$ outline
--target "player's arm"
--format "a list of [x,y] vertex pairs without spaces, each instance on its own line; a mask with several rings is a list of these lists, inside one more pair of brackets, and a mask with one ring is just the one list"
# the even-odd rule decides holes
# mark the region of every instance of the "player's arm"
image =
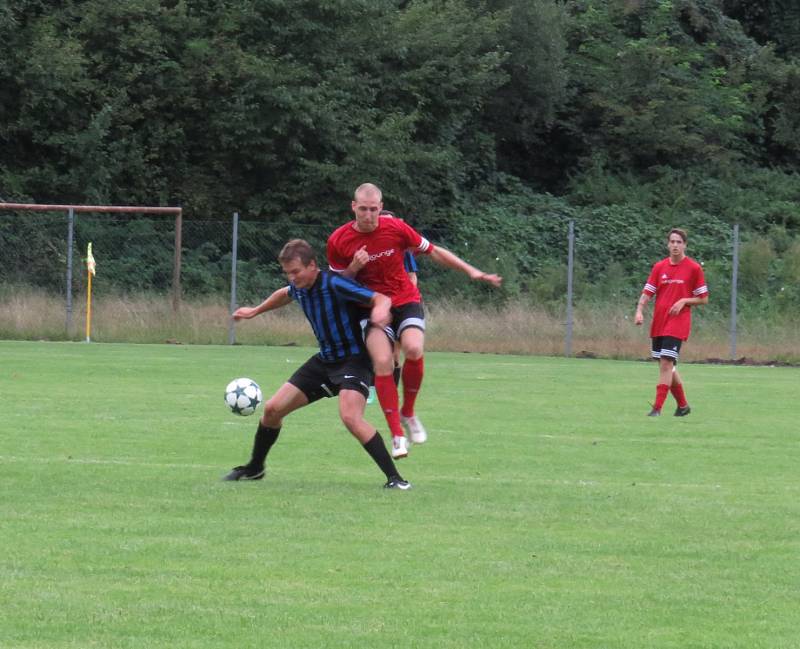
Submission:
[[646,292],[642,292],[638,301],[635,313],[634,323],[637,325],[642,325],[644,320],[643,309],[649,302],[652,297],[652,294]]
[[370,319],[370,324],[382,328],[386,327],[391,322],[391,300],[388,296],[375,292],[369,304],[371,306]]
[[635,314],[634,322],[637,326],[643,324],[644,319],[643,312],[644,307],[648,304],[650,300],[657,293],[659,271],[658,273],[659,264],[655,264],[652,268],[647,280],[644,285],[637,306]]
[[369,254],[366,250],[366,246],[362,246],[359,250],[357,250],[346,269],[340,274],[349,279],[354,279],[358,273],[369,261]]
[[673,304],[669,311],[669,315],[678,315],[683,308],[699,305],[704,305],[708,303],[708,294],[701,297],[681,298]]
[[465,273],[474,281],[484,281],[495,287],[500,287],[502,283],[502,279],[499,275],[486,273],[466,262],[448,250],[437,245],[438,246],[432,246],[429,255],[432,260],[441,265]]
[[369,260],[369,256],[366,250],[366,246],[362,246],[355,254],[352,259],[346,258],[342,255],[336,242],[334,233],[328,240],[326,247],[326,253],[330,270],[340,276],[349,279],[354,279],[357,274]]
[[289,294],[290,286],[285,286],[275,291],[259,305],[255,307],[241,307],[232,314],[232,318],[237,321],[244,319],[249,319],[268,311],[277,309],[285,306],[291,303],[292,299]]
[[372,290],[346,277],[344,273],[332,277],[332,288],[342,299],[370,307],[370,323],[383,328],[391,322],[391,300],[388,296]]
[[676,301],[669,310],[669,314],[674,316],[679,314],[684,307],[689,307],[708,304],[708,289],[705,280],[702,268],[698,266],[694,278],[694,286],[691,297],[683,298]]

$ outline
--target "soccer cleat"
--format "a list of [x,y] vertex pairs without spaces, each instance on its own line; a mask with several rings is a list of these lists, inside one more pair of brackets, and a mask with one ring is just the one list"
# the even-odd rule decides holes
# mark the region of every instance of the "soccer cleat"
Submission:
[[411,488],[411,484],[403,479],[399,476],[393,476],[388,480],[384,486],[385,489],[392,489],[407,490]]
[[401,415],[400,419],[403,427],[410,438],[413,444],[423,444],[427,439],[427,433],[424,427],[420,421],[416,416],[406,417]]
[[688,404],[686,406],[682,407],[677,407],[676,412],[675,410],[674,416],[679,417],[688,415],[691,411],[691,409]]
[[660,416],[661,415],[661,411],[655,408],[652,408],[650,412],[649,412],[647,416],[652,417]]
[[247,465],[239,466],[234,468],[226,475],[221,479],[224,481],[255,480],[262,480],[265,474],[265,470],[263,467],[254,469]]
[[392,446],[391,455],[393,459],[399,459],[407,457],[408,453],[408,444],[407,439],[403,436],[392,436]]

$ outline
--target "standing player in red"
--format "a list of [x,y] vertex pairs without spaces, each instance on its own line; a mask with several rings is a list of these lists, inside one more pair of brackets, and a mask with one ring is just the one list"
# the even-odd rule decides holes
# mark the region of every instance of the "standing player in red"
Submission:
[[[426,442],[427,432],[413,410],[422,381],[424,370],[424,342],[425,320],[419,290],[410,280],[404,266],[404,254],[407,250],[426,255],[439,264],[465,273],[472,279],[486,282],[498,288],[503,280],[497,275],[484,273],[443,248],[434,246],[401,219],[379,215],[383,207],[381,190],[370,182],[357,187],[351,206],[356,218],[338,228],[328,239],[327,254],[331,270],[356,279],[367,287],[390,297],[392,302],[392,323],[382,331],[372,326],[366,333],[366,343],[374,364],[376,393],[393,437],[392,456],[400,459],[408,454],[408,443],[402,428],[408,432],[412,442],[419,444]],[[399,340],[405,359],[402,369],[403,405],[400,411],[398,390],[393,378],[393,343]]]
[[676,366],[682,342],[688,339],[691,326],[691,306],[708,304],[708,292],[702,267],[694,260],[685,255],[687,236],[684,230],[675,228],[670,231],[667,244],[669,256],[654,265],[639,299],[635,315],[635,325],[641,325],[644,321],[643,308],[655,294],[656,298],[650,333],[652,340],[651,356],[659,361],[659,380],[656,390],[656,399],[648,416],[659,416],[668,392],[672,393],[678,404],[674,416],[686,416],[691,411],[685,396],[681,379]]
[[[418,287],[418,266],[414,254],[407,250],[404,254],[404,267],[412,284]],[[394,369],[393,370],[393,378],[396,385],[399,385],[401,376],[401,362],[400,364],[401,350],[399,346],[395,344],[393,352]],[[395,214],[388,210],[382,209],[379,216],[387,216],[396,218]]]

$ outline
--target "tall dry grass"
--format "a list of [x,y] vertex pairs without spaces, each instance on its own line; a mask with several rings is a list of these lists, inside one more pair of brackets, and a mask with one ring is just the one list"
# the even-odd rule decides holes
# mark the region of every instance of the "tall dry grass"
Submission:
[[[565,351],[565,318],[546,310],[519,305],[496,308],[439,303],[428,306],[427,348],[432,351],[447,351],[547,355],[562,355]],[[93,305],[92,340],[99,342],[210,344],[227,344],[229,339],[228,306],[219,300],[185,302],[177,315],[173,313],[169,297],[129,296],[97,299]],[[0,339],[84,340],[85,304],[79,299],[74,304],[72,333],[67,336],[64,299],[31,290],[0,293]],[[622,359],[645,358],[649,355],[648,327],[635,327],[632,322],[632,309],[609,307],[576,308],[574,316],[572,354]],[[778,326],[763,321],[747,322],[739,324],[737,356],[760,361],[774,360],[800,362],[800,324],[788,320]],[[293,345],[312,346],[316,343],[300,309],[290,307],[236,325],[236,341],[240,344]],[[716,321],[698,314],[692,338],[682,352],[682,359],[688,361],[730,357],[728,322]]]

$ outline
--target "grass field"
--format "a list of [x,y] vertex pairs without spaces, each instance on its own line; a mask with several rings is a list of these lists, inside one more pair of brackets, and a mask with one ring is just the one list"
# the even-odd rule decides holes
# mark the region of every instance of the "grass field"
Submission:
[[[222,391],[230,378],[249,375],[271,393],[311,351],[303,348],[0,342],[0,646],[4,649],[77,648],[471,648],[795,648],[800,646],[800,454],[798,416],[800,369],[685,365],[682,371],[694,413],[687,418],[646,418],[657,372],[647,363],[442,353],[429,354],[418,411],[431,437],[399,465],[414,489],[399,493],[382,490],[383,476],[339,423],[333,399],[310,407],[287,418],[263,482],[221,483],[220,475],[248,458],[256,418],[236,418],[223,407]],[[368,406],[368,417],[386,432],[377,406]]]

